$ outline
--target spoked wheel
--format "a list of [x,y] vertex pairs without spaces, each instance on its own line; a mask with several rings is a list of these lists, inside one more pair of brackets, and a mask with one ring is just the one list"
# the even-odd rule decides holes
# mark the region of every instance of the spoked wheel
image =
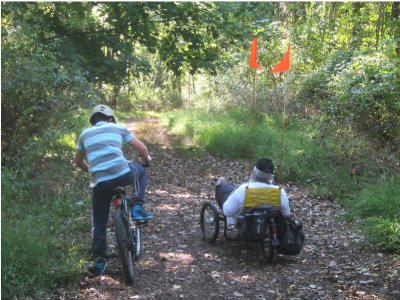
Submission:
[[211,243],[215,241],[217,239],[219,232],[219,215],[217,210],[214,205],[208,202],[202,206],[200,214],[200,221],[202,236],[204,240]]
[[133,283],[135,279],[135,256],[136,250],[134,244],[134,238],[129,223],[125,219],[122,214],[121,209],[117,208],[114,217],[116,238],[119,251],[126,281],[129,283]]
[[262,252],[264,257],[267,261],[268,263],[272,262],[272,261],[274,257],[276,248],[272,245],[271,235],[270,234],[268,229],[266,238],[262,241],[261,242]]
[[136,250],[135,260],[137,260],[140,258],[142,249],[141,234],[141,230],[139,226],[135,226],[134,230],[133,228],[132,231],[133,236],[135,243],[135,252]]

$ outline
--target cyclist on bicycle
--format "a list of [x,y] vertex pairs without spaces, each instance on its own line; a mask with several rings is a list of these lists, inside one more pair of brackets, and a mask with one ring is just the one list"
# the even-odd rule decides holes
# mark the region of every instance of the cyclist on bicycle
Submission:
[[116,187],[121,186],[133,185],[135,190],[138,194],[136,201],[131,209],[131,215],[134,220],[149,220],[153,218],[153,214],[145,211],[143,207],[146,187],[147,187],[147,176],[145,168],[142,165],[134,164],[126,159],[122,151],[122,147],[123,143],[127,143],[140,154],[147,166],[151,160],[147,147],[125,127],[121,125],[117,125],[113,110],[106,105],[100,104],[93,108],[90,118],[90,122],[93,126],[82,131],[79,137],[74,159],[75,164],[81,169],[91,174],[92,178],[90,185],[93,189],[92,194],[93,228],[92,226],[92,255],[95,259],[95,271],[99,274],[103,274],[107,257],[106,253],[107,249],[106,231],[112,197],[111,191]]

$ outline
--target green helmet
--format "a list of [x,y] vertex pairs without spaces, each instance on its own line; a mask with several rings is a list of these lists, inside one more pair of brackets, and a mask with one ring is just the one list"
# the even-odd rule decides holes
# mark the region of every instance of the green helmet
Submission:
[[114,113],[112,109],[108,106],[103,104],[98,104],[100,105],[96,105],[93,109],[90,118],[90,122],[93,126],[94,125],[95,117],[96,115],[100,114],[107,117],[111,117],[112,118],[112,122],[116,123]]

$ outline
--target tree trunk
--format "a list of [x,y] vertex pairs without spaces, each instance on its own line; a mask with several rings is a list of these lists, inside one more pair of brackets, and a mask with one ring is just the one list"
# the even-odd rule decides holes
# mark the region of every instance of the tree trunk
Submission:
[[352,47],[356,47],[358,45],[360,37],[360,33],[359,30],[360,30],[357,26],[359,23],[360,15],[360,11],[363,3],[358,2],[354,2],[353,5],[353,21],[352,38],[351,45]]
[[[397,22],[399,18],[399,10],[400,6],[399,4],[400,2],[393,2],[392,5],[392,10],[391,14],[392,22],[397,23]],[[398,38],[399,33],[400,35],[400,30],[395,26],[393,26],[394,30],[393,33],[393,37],[396,38],[397,38],[396,47],[395,49],[397,54],[400,55],[400,41]]]
[[111,105],[113,109],[116,109],[117,105],[117,97],[119,93],[120,89],[120,84],[115,84],[113,88],[113,93],[112,98]]
[[192,85],[192,89],[194,96],[196,94],[195,81],[194,75],[191,76]]
[[155,76],[154,85],[152,85],[156,88],[162,88],[163,84],[163,72],[161,63],[161,59],[159,59],[158,62],[157,67],[157,71]]
[[380,38],[382,23],[383,12],[382,11],[382,4],[384,3],[380,3],[378,11],[378,19],[376,25],[376,34],[375,49],[377,50],[379,46]]

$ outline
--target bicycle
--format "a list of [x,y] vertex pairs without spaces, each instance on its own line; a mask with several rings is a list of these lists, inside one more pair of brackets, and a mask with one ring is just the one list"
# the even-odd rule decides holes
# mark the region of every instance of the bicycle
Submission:
[[126,191],[124,187],[118,187],[112,190],[113,196],[113,204],[115,207],[114,218],[115,228],[115,232],[117,244],[121,258],[125,278],[128,283],[133,283],[136,277],[135,266],[135,261],[139,259],[142,251],[141,230],[141,226],[148,222],[145,220],[132,220],[130,210],[131,204],[133,199],[129,199],[126,194]]

